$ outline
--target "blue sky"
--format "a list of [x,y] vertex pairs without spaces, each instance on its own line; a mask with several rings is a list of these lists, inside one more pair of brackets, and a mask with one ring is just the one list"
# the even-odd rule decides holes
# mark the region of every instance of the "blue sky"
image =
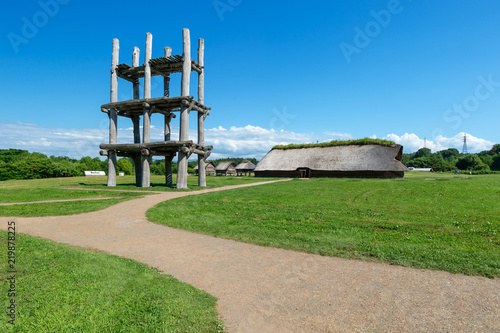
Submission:
[[[500,98],[500,2],[491,0],[475,1],[386,0],[382,1],[252,1],[246,0],[150,1],[147,6],[136,1],[88,1],[68,0],[4,1],[0,22],[1,36],[0,59],[4,75],[1,87],[0,149],[17,148],[57,155],[76,157],[98,155],[98,144],[107,140],[108,117],[100,111],[100,105],[109,102],[110,73],[112,38],[120,39],[120,63],[131,63],[132,47],[139,46],[143,58],[146,32],[153,33],[153,57],[163,56],[163,46],[171,46],[174,54],[182,54],[182,27],[191,29],[192,54],[196,54],[197,38],[205,38],[205,104],[213,108],[206,122],[206,142],[214,145],[214,157],[237,156],[261,157],[275,144],[369,137],[388,138],[404,145],[406,153],[425,146],[437,150],[453,147],[461,149],[463,132],[467,132],[469,151],[483,150],[500,141],[498,128]],[[119,143],[131,142],[130,120],[121,118],[119,122]],[[132,89],[129,82],[119,81],[119,100],[132,98]],[[161,116],[153,117],[153,140],[161,140]],[[172,79],[171,95],[180,94],[180,79],[180,74]],[[153,97],[161,95],[161,78],[153,80]],[[196,139],[196,121],[193,113],[190,126]],[[196,96],[196,76],[193,72],[191,91]]]

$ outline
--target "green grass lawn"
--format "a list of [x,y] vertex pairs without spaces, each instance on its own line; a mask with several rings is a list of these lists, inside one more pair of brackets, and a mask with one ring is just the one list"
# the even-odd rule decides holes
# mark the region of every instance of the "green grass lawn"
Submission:
[[[49,203],[37,203],[17,205],[0,206],[0,216],[21,216],[25,217],[78,214],[103,209],[120,202],[150,194],[148,191],[179,191],[172,187],[164,186],[164,176],[151,176],[151,187],[147,188],[135,187],[135,176],[117,177],[117,186],[111,188],[106,185],[107,179],[104,175],[95,177],[79,177],[24,180],[12,180],[0,182],[0,203],[27,202],[47,200],[75,199],[80,198],[91,198],[114,197],[113,199],[85,201],[80,201]],[[243,184],[261,181],[263,179],[252,177],[223,177],[207,176],[207,188],[211,188],[229,185]],[[197,185],[198,178],[194,176],[188,176],[188,185],[192,190],[203,189]],[[96,191],[95,189],[108,189],[125,190],[120,192],[114,191]],[[80,189],[66,189],[75,187]],[[176,179],[174,174],[174,184]]]
[[216,311],[216,298],[187,284],[180,282],[171,276],[163,275],[151,268],[131,260],[92,251],[84,250],[21,234],[16,235],[16,272],[15,286],[16,318],[14,327],[8,323],[6,309],[10,301],[7,279],[11,274],[7,274],[7,232],[0,231],[1,260],[0,269],[2,316],[0,331],[5,332],[180,332],[223,332],[223,326]]
[[323,179],[297,180],[181,198],[159,204],[147,212],[148,219],[157,223],[192,231],[240,241],[325,255],[378,261],[412,267],[427,268],[465,274],[492,277],[500,277],[500,176],[496,175],[454,177],[450,174],[408,173],[406,178],[389,180],[377,179]]
[[[199,190],[224,186],[246,184],[268,180],[274,180],[280,178],[259,178],[251,176],[217,176],[207,175],[206,180],[206,187],[198,187],[198,176],[189,175],[187,180],[188,182],[188,190],[177,190],[175,186],[176,182],[176,176],[174,173],[173,178],[173,186],[169,187],[165,186],[165,176],[156,176],[152,175],[150,183],[151,187],[147,188],[136,187],[135,182],[135,176],[131,176],[117,177],[117,185],[114,189],[129,190],[152,191],[180,191]],[[87,187],[92,188],[104,189],[109,188],[106,185],[106,181],[96,184],[81,183]]]

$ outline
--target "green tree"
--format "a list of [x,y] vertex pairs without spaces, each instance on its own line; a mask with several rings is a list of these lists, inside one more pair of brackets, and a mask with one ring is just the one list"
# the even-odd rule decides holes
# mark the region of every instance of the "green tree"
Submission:
[[489,150],[488,152],[487,150],[488,154],[478,155],[483,163],[491,167],[493,163],[493,158],[490,154],[489,156]]
[[55,161],[51,159],[52,160],[53,168],[53,176],[56,177],[69,177],[78,176],[81,174],[80,173],[75,162],[70,161],[69,159],[56,159]]
[[92,158],[87,156],[82,158],[79,160],[77,169],[78,168],[80,175],[82,175],[84,171],[107,171],[107,161],[101,161],[98,157]]
[[31,155],[30,154],[29,152],[25,150],[15,149],[0,149],[0,161],[3,161],[8,163],[11,162],[15,162],[27,157]]
[[423,157],[427,155],[429,155],[431,154],[431,150],[428,148],[420,148],[415,154],[415,158],[418,158]]
[[475,154],[470,154],[460,157],[456,164],[457,168],[461,170],[472,171],[488,171],[490,170],[489,166],[483,163],[479,157]]
[[165,175],[166,171],[165,162],[164,158],[160,160],[156,160],[152,162],[150,166],[150,170],[151,174],[156,175]]
[[460,153],[458,149],[452,148],[451,148],[437,152],[437,154],[441,155],[443,158],[444,159],[448,161],[455,161],[459,159]]
[[496,171],[500,171],[500,154],[497,154],[492,156],[493,163],[492,164],[490,167],[491,169]]
[[495,144],[490,151],[491,156],[492,155],[495,155],[500,153],[500,144]]
[[[54,176],[54,167],[51,160],[48,159],[45,155],[41,154],[33,154],[33,155],[16,163],[19,169],[20,174],[22,179],[31,179],[48,178]],[[39,156],[43,155],[44,157]]]
[[132,175],[134,170],[132,163],[127,159],[126,158],[122,158],[117,161],[117,170],[118,172],[122,172],[126,175]]
[[12,179],[23,179],[20,171],[18,167],[15,163],[8,163],[1,161],[0,162],[0,181],[2,181]]

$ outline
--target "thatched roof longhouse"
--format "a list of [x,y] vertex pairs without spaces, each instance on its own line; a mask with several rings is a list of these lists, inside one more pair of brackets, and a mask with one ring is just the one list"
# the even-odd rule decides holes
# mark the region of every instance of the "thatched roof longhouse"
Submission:
[[229,174],[233,175],[236,174],[236,168],[235,170],[236,164],[234,161],[229,161],[231,162],[221,162],[215,167],[216,175],[220,175],[224,174],[225,175]]
[[272,149],[258,164],[255,169],[255,175],[263,177],[333,177],[391,178],[400,178],[404,176],[405,167],[401,162],[403,148],[401,145],[387,146],[372,144],[365,145],[347,145],[324,147],[318,147],[291,149]]
[[238,164],[235,168],[236,170],[239,175],[245,174],[246,176],[247,172],[249,174],[254,171],[255,167],[256,167],[252,162],[248,161]]

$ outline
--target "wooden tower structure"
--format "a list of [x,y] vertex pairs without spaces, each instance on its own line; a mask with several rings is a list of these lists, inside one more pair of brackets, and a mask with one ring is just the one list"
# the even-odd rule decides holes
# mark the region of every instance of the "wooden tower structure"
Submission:
[[[150,187],[150,164],[153,156],[164,156],[166,165],[166,186],[172,186],[172,160],[177,154],[178,160],[177,189],[187,189],[188,159],[193,153],[198,155],[198,166],[200,170],[205,170],[205,161],[213,147],[204,145],[204,120],[209,114],[210,108],[204,105],[204,39],[198,39],[198,61],[191,59],[190,33],[188,29],[183,29],[183,55],[171,55],[172,50],[169,46],[164,48],[164,57],[152,58],[152,33],[147,33],[144,65],[139,65],[139,48],[135,47],[132,56],[132,66],[125,64],[119,64],[119,40],[115,38],[113,42],[111,77],[111,92],[110,103],[101,106],[101,111],[107,113],[109,117],[109,144],[100,144],[100,155],[108,157],[108,186],[116,186],[116,166],[117,156],[131,157],[134,161],[136,173],[136,185],[142,187]],[[134,143],[117,144],[117,122],[118,116],[131,119],[133,125]],[[164,116],[164,141],[150,142],[150,122],[152,114],[159,114]],[[118,78],[131,82],[133,90],[133,99],[124,101],[117,101]],[[151,93],[151,76],[163,75],[164,81],[164,96],[152,98]],[[198,129],[197,144],[189,139],[189,115],[191,111],[197,111]],[[181,73],[181,96],[170,97],[170,76],[174,73]],[[198,72],[198,101],[189,93],[191,71]],[[179,123],[179,140],[171,140],[171,122],[176,112],[180,112]],[[206,175],[202,171],[199,175],[199,186],[206,186]],[[144,79],[144,97],[140,98],[139,86],[140,79]],[[141,141],[140,125],[141,117],[143,126],[142,137]]]

